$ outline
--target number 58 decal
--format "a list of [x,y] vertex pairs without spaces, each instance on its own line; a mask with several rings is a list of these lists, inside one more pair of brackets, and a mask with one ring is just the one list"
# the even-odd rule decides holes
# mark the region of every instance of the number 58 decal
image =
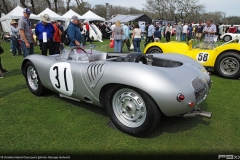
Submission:
[[203,63],[207,62],[209,58],[209,54],[206,52],[202,52],[196,55],[198,56],[196,58],[198,62]]
[[71,71],[71,67],[69,63],[63,62],[58,62],[60,63],[55,63],[55,64],[51,66],[49,73],[50,75],[50,79],[53,87],[59,92],[65,95],[70,96],[72,95],[73,91],[73,79]]

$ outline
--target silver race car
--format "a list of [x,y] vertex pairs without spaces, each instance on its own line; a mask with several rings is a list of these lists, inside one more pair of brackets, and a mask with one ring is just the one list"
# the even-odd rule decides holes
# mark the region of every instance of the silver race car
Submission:
[[38,96],[42,95],[49,90],[59,93],[60,97],[67,98],[78,101],[83,101],[100,106],[105,107],[112,122],[115,127],[125,133],[135,136],[146,136],[156,128],[162,116],[174,116],[178,115],[186,117],[199,115],[205,117],[211,118],[212,113],[202,111],[197,107],[207,96],[211,87],[211,80],[206,70],[196,61],[188,57],[177,54],[158,54],[146,55],[139,53],[131,53],[127,54],[119,53],[105,53],[90,49],[85,50],[79,47],[69,50],[64,50],[61,54],[53,56],[43,56],[38,54],[27,56],[22,63],[22,72],[26,80],[27,86],[32,93]]

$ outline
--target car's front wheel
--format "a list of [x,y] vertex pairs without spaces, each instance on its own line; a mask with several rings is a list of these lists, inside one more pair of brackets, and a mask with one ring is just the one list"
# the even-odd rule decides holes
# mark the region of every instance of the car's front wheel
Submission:
[[133,136],[145,136],[152,132],[157,126],[159,122],[161,117],[161,113],[158,107],[154,101],[149,95],[142,91],[138,89],[130,87],[118,85],[113,87],[106,92],[105,102],[108,114],[114,126],[123,132]]
[[28,61],[25,66],[25,70],[24,68],[26,82],[29,89],[33,94],[38,96],[43,95],[46,91],[46,89],[42,84],[37,71],[35,67],[32,62]]
[[226,78],[230,78],[235,79],[240,77],[240,54],[235,52],[227,52],[222,54],[217,58],[216,62],[215,67],[216,72],[222,77]]
[[147,54],[154,54],[158,53],[162,53],[164,52],[160,49],[162,48],[156,47],[151,47],[147,52]]
[[232,41],[232,37],[229,35],[227,35],[223,37],[223,40],[226,42],[230,41],[231,39]]

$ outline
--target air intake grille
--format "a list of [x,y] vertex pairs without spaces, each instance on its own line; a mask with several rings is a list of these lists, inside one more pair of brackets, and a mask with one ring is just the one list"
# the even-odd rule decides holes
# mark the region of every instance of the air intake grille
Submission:
[[95,87],[97,83],[100,79],[102,76],[106,65],[103,63],[94,63],[90,64],[87,68],[87,71],[86,76],[88,83],[91,87]]

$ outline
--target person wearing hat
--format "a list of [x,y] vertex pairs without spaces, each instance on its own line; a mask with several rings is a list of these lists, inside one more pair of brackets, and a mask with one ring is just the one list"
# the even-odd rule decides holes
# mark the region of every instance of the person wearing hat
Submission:
[[16,56],[16,50],[18,51],[18,55],[22,55],[21,53],[22,51],[20,45],[18,41],[19,34],[18,23],[14,20],[12,20],[11,23],[10,33],[12,44],[12,51],[13,57]]
[[55,30],[52,24],[51,23],[52,19],[50,18],[48,14],[43,14],[45,15],[41,15],[40,18],[41,22],[38,23],[35,28],[35,32],[38,39],[40,43],[40,50],[42,51],[42,55],[48,56],[47,55],[47,53],[49,49],[49,54],[51,55],[55,54],[54,49],[54,43],[53,39],[55,31]]
[[70,45],[71,47],[80,46],[80,44],[82,41],[82,34],[81,34],[79,26],[78,27],[79,22],[79,18],[75,15],[73,17],[72,15],[71,21],[67,29],[67,32],[69,36],[70,41]]
[[23,56],[25,57],[34,53],[34,48],[33,46],[34,42],[33,33],[31,29],[31,23],[29,19],[31,13],[30,9],[26,8],[24,8],[23,11],[23,17],[21,17],[18,21],[18,27],[20,31],[21,40],[21,44],[23,52]]

